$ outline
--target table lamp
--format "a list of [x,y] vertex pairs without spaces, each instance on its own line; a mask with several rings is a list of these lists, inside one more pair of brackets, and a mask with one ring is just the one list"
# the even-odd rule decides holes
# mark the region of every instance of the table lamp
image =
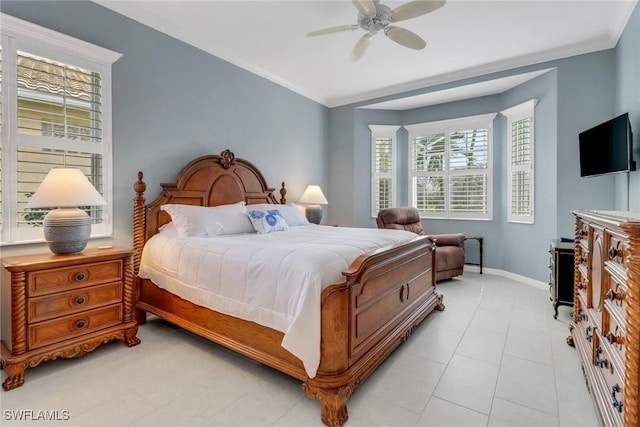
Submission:
[[43,224],[44,236],[50,250],[56,254],[66,254],[80,252],[86,247],[91,231],[91,219],[85,211],[77,208],[80,206],[89,206],[106,205],[106,202],[79,168],[52,168],[27,204],[26,208],[58,207],[45,216]]
[[323,214],[320,204],[329,204],[321,189],[318,185],[309,185],[299,200],[299,203],[308,204],[305,211],[305,214],[308,221],[315,224],[320,224]]

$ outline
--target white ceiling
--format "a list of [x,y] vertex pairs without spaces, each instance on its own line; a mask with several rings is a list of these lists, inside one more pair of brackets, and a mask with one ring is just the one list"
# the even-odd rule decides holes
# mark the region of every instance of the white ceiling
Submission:
[[[349,0],[233,1],[142,1],[94,0],[99,4],[201,49],[330,107],[362,101],[521,66],[614,47],[638,0],[541,0],[533,1],[511,0],[492,1],[478,0],[448,0],[445,6],[429,14],[393,24],[417,33],[428,42],[425,49],[417,51],[398,45],[380,33],[372,39],[368,50],[358,62],[350,61],[351,49],[365,31],[360,29],[308,38],[305,33],[322,28],[356,23],[357,10]],[[522,82],[518,77],[480,85],[473,85],[442,93],[429,94],[426,99],[408,98],[406,103],[378,104],[377,108],[403,109],[475,96],[470,93],[497,93]],[[406,2],[381,0],[392,9]]]

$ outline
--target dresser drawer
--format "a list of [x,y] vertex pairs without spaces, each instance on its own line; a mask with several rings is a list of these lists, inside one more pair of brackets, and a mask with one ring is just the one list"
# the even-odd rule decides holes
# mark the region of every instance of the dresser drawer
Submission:
[[104,328],[122,323],[122,304],[115,304],[113,305],[59,318],[52,320],[38,323],[28,326],[28,349],[31,350],[65,340],[79,336]]
[[617,365],[621,368],[624,366],[625,354],[625,347],[626,337],[624,323],[620,323],[620,317],[616,314],[615,310],[609,302],[605,302],[605,306],[604,308],[607,319],[606,323],[602,332],[602,338],[608,345],[612,352],[611,356],[613,356],[616,360]]
[[605,295],[605,302],[610,304],[610,308],[613,313],[619,317],[622,321],[626,321],[627,301],[627,290],[626,285],[619,283],[615,277],[609,275],[609,289]]
[[629,254],[628,247],[628,240],[622,235],[610,230],[605,230],[605,249],[606,253],[605,258],[609,263],[613,264],[612,267],[620,272],[626,280],[627,260]]
[[609,396],[608,403],[608,412],[614,415],[617,422],[616,425],[621,424],[621,420],[616,419],[622,417],[623,405],[623,395],[624,389],[623,372],[613,360],[606,346],[601,344],[602,337],[597,333],[595,339],[599,341],[594,354],[595,358],[594,362],[602,376],[604,380],[603,388],[605,386],[605,394]]
[[[578,293],[585,302],[587,301],[587,291],[589,284],[588,280],[586,276],[581,273],[583,272],[579,270],[579,272],[576,278],[576,281],[575,286],[578,290]],[[582,306],[586,307],[586,303]]]
[[107,284],[81,288],[69,291],[54,294],[31,298],[28,301],[28,322],[33,323],[49,319],[53,317],[57,317],[75,313],[102,306],[116,303],[122,300],[122,282],[113,282]]
[[95,285],[98,284],[122,280],[123,266],[122,260],[116,260],[84,264],[75,266],[37,271],[29,273],[27,279],[28,294],[30,297]]

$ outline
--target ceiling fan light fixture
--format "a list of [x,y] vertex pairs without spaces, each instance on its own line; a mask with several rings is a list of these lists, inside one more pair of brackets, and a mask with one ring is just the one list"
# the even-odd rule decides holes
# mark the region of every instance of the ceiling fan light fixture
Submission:
[[415,50],[420,50],[426,48],[426,42],[417,34],[406,29],[389,25],[389,23],[409,19],[429,13],[445,5],[446,0],[414,0],[400,6],[393,10],[387,6],[382,4],[377,0],[352,0],[353,5],[358,9],[358,17],[357,24],[332,27],[310,32],[306,36],[314,36],[362,28],[367,33],[360,38],[353,49],[351,58],[355,61],[362,57],[369,44],[369,40],[377,33],[381,31],[394,42]]

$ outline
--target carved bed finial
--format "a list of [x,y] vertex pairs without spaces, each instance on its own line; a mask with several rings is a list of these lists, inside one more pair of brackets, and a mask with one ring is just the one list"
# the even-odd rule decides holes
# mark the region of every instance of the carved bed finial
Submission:
[[225,149],[227,150],[222,151],[220,155],[221,156],[220,163],[224,169],[228,169],[233,165],[235,164],[235,156],[233,152],[232,153],[229,149]]
[[285,182],[282,182],[282,186],[279,192],[281,196],[280,201],[281,204],[286,204],[287,202],[286,196],[287,192],[286,188],[285,187]]

